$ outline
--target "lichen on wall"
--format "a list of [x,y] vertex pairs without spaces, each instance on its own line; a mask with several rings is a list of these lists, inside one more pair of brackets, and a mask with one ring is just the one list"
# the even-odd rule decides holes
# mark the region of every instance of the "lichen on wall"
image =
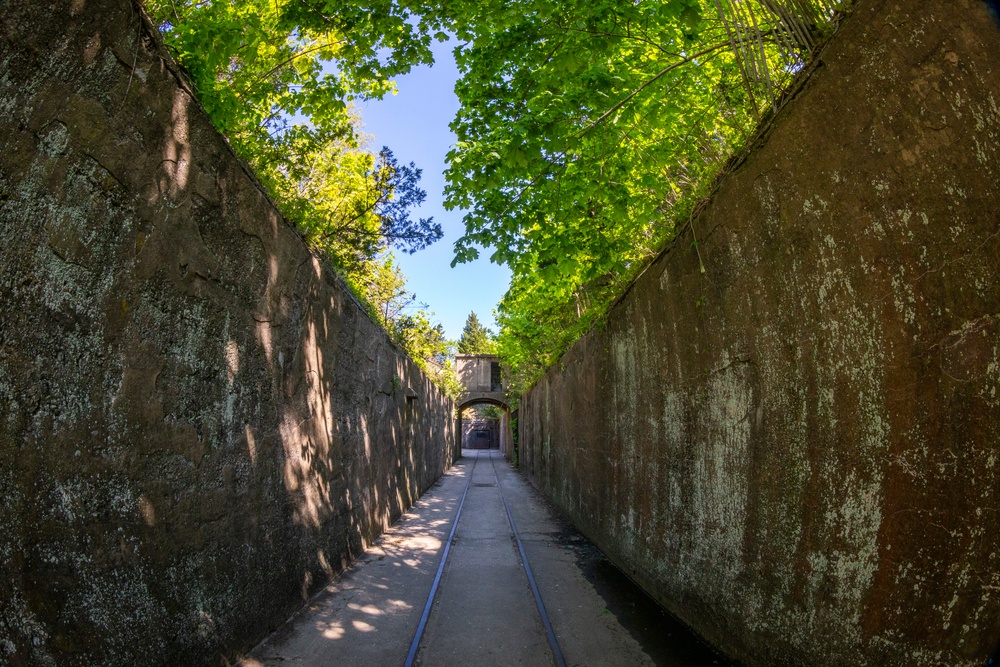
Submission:
[[0,569],[0,665],[216,664],[238,658],[340,571],[451,464],[453,405],[381,331],[335,275],[313,256],[211,125],[137,5],[127,0],[69,0],[52,3],[13,0],[0,14],[0,112],[0,392]]
[[[979,665],[1000,646],[997,469],[1000,270],[1000,116],[994,99],[1000,87],[1000,26],[984,2],[860,0],[781,109],[730,173],[720,180],[708,205],[634,284],[602,329],[590,332],[522,400],[519,414],[521,467],[617,564],[675,614],[728,654],[747,664],[888,664]],[[692,249],[695,230],[702,261]]]

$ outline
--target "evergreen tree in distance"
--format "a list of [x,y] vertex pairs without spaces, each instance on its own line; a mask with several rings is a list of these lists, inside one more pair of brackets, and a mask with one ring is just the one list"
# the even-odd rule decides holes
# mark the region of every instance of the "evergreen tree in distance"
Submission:
[[458,352],[461,354],[495,354],[495,345],[489,330],[480,323],[475,313],[471,312],[467,319],[462,335],[458,343]]

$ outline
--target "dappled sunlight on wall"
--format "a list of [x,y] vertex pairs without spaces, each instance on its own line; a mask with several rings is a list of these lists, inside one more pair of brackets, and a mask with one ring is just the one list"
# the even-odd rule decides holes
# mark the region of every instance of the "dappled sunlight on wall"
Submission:
[[[295,521],[301,525],[317,528],[324,522],[331,509],[331,481],[335,476],[339,467],[331,455],[332,441],[332,409],[322,362],[322,351],[317,340],[315,323],[307,322],[305,336],[296,354],[301,356],[301,361],[296,357],[292,359],[293,373],[297,371],[296,364],[302,364],[301,377],[297,378],[300,390],[290,386],[292,400],[286,406],[280,431],[284,449],[284,479],[286,490],[296,500]],[[295,394],[304,392],[304,396],[297,402]]]
[[15,42],[0,78],[0,107],[14,115],[0,141],[0,322],[16,324],[0,332],[0,485],[7,508],[0,516],[0,534],[10,536],[4,562],[13,574],[0,585],[0,663],[117,665],[142,663],[209,664],[235,660],[357,557],[451,464],[453,406],[368,316],[339,279],[306,248],[212,126],[136,5],[126,0],[77,0],[72,14],[27,0],[11,0],[0,15],[4,30]]
[[189,141],[188,114],[188,106],[191,102],[189,95],[183,90],[177,89],[174,94],[173,104],[170,121],[167,127],[162,164],[166,177],[166,182],[160,184],[160,192],[174,198],[187,187],[188,176],[191,165],[191,149]]

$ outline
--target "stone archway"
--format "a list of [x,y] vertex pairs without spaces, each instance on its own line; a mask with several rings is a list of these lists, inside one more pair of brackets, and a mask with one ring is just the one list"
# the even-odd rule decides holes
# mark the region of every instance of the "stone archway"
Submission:
[[497,406],[504,411],[500,433],[501,442],[500,449],[505,455],[509,454],[512,436],[509,429],[510,423],[511,408],[506,396],[500,358],[491,354],[457,354],[455,358],[456,372],[460,381],[465,388],[458,400],[458,410],[456,447],[455,458],[461,457],[463,433],[462,411],[470,407],[483,404]]
[[509,422],[511,411],[510,407],[506,401],[493,396],[474,395],[480,392],[469,392],[461,401],[457,407],[456,440],[456,458],[461,455],[464,434],[463,413],[466,409],[481,405],[491,405],[501,408],[504,412],[504,416],[498,426],[498,447],[503,455],[508,455],[511,438]]

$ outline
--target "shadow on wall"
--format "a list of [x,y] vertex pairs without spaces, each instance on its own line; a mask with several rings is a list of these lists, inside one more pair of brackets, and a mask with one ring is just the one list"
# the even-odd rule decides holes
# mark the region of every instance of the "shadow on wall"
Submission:
[[993,16],[997,21],[1000,25],[1000,0],[985,0],[986,4],[990,9]]
[[1,559],[11,576],[0,584],[0,663],[129,664],[206,664],[237,656],[267,633],[366,547],[451,464],[452,403],[396,347],[285,223],[191,97],[155,34],[142,25],[138,7],[125,0],[73,0],[52,11],[29,0],[7,2],[0,24],[11,41],[0,53],[6,66],[0,82],[0,107],[12,113],[0,143],[0,422]]

